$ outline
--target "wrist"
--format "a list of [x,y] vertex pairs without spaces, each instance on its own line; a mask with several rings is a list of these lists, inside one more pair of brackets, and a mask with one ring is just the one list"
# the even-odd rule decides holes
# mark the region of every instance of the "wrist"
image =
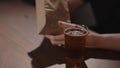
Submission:
[[89,48],[101,48],[100,43],[103,38],[101,34],[90,34],[92,35],[88,35],[87,39],[86,44]]
[[93,45],[97,48],[103,48],[103,46],[102,46],[104,42],[103,43],[104,39],[104,36],[102,34],[98,34],[93,37],[93,42],[94,44]]

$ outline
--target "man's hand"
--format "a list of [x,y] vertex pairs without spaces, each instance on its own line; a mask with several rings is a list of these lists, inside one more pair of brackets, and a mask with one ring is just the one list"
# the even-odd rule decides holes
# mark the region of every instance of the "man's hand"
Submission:
[[[62,44],[64,45],[64,34],[60,34],[62,35],[55,35],[57,36],[49,35],[45,35],[46,38],[50,39],[50,40],[53,45],[57,45]],[[67,23],[62,21],[59,21],[58,24],[61,28],[61,30],[63,30],[68,27],[74,27],[79,25]]]
[[[95,38],[99,36],[99,34],[90,30],[89,29],[89,33],[87,37],[86,43],[86,47],[93,48],[97,48],[97,46],[95,46],[95,42],[96,43],[94,39],[97,39]],[[55,35],[57,36],[49,35],[45,35],[46,38],[50,39],[50,40],[53,45],[57,45],[62,44],[64,45],[65,43],[64,38],[64,34],[60,34],[62,35]],[[61,29],[64,29],[68,27],[77,27],[75,26],[80,27],[82,26],[74,24],[63,22],[64,21],[59,21],[58,24],[60,25]],[[79,40],[78,39],[78,41],[79,41]]]

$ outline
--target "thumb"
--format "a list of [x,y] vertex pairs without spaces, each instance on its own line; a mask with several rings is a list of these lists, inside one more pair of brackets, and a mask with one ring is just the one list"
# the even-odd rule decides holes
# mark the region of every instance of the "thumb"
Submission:
[[62,21],[58,21],[58,25],[64,29],[70,27],[74,27],[78,26],[78,25],[66,22]]

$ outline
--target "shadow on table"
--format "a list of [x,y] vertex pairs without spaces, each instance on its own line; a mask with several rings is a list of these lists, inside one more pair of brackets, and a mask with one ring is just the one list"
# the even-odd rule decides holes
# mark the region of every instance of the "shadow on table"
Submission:
[[[44,38],[44,39],[40,47],[39,47],[33,51],[29,53],[29,55],[32,59],[32,64],[33,68],[45,68],[52,65],[57,64],[61,64],[66,63],[65,58],[64,60],[65,54],[65,49],[63,47],[53,46],[48,39]],[[85,54],[86,58],[85,58],[86,60],[90,58],[96,58],[103,59],[116,60],[120,60],[120,52],[108,50],[96,49],[86,49]],[[87,68],[87,66],[85,66],[84,62],[83,65],[81,68]],[[69,68],[71,67],[66,67]]]

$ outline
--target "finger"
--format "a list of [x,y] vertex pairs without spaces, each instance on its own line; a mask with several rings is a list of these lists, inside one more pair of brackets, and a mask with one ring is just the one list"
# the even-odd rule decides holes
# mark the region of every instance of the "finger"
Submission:
[[62,44],[64,45],[64,35],[62,34],[60,35],[55,36],[51,35],[45,35],[46,38],[50,39],[50,41],[53,45],[57,45]]
[[50,35],[44,35],[44,37],[49,38],[47,39],[53,40],[54,38],[54,36]]
[[71,23],[69,23],[62,21],[58,21],[58,25],[64,29],[70,27],[77,27],[84,28],[84,25],[80,25]]
[[51,40],[57,41],[61,41],[64,40],[64,34],[60,34],[62,35],[55,35],[57,36],[49,35],[45,35],[45,37]]
[[62,45],[60,44],[64,45],[66,43],[63,41],[57,41],[51,40],[51,43],[54,45],[60,45],[58,44]]
[[59,41],[64,41],[64,34],[60,34],[62,35],[58,35],[54,36],[54,40]]
[[70,27],[78,26],[75,24],[73,24],[62,21],[58,21],[59,26],[65,29],[65,28]]

